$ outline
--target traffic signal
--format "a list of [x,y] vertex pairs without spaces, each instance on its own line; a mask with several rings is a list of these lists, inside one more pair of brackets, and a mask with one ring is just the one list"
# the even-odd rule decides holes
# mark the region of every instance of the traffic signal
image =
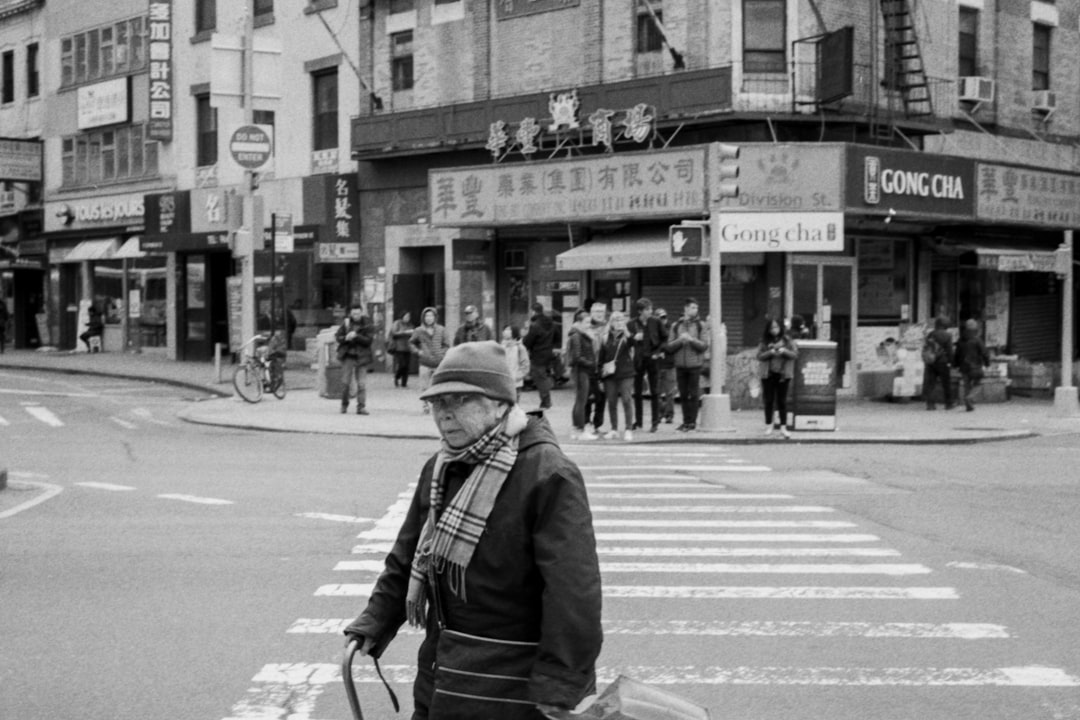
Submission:
[[737,197],[739,193],[739,187],[736,181],[739,175],[738,159],[740,154],[740,146],[721,143],[715,143],[714,159],[716,167],[713,173],[714,184],[714,200]]
[[672,258],[690,258],[699,259],[705,254],[705,241],[707,224],[681,224],[669,226],[669,242]]

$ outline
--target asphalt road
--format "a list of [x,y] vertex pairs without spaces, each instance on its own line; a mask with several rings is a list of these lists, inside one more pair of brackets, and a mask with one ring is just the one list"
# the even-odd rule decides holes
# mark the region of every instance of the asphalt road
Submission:
[[[710,708],[714,718],[956,719],[1080,718],[1080,630],[1075,621],[1080,586],[1076,437],[952,447],[792,446],[641,447],[598,443],[566,446],[584,470],[594,511],[605,589],[605,646],[599,662],[602,686],[620,672],[654,683]],[[4,717],[106,720],[265,718],[346,720],[348,712],[338,673],[342,626],[358,612],[404,509],[410,485],[432,443],[257,433],[183,424],[174,413],[198,396],[179,389],[120,380],[0,373],[0,467],[7,467],[14,488],[0,493],[0,701]],[[417,635],[402,633],[382,661],[407,710]],[[355,672],[368,718],[392,717],[392,710],[368,662],[358,658]],[[60,488],[53,498],[3,518],[32,483]]]

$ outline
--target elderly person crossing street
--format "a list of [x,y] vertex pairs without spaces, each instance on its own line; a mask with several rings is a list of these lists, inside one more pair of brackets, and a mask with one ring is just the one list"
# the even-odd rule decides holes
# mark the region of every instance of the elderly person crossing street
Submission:
[[424,466],[410,507],[366,608],[344,633],[359,642],[361,651],[378,658],[406,621],[425,629],[414,687],[414,720],[539,720],[544,717],[563,718],[595,694],[595,663],[602,642],[600,577],[590,510],[581,473],[561,449],[545,418],[527,415],[516,403],[516,388],[502,346],[493,342],[464,343],[448,351],[421,397],[431,403],[442,447]]

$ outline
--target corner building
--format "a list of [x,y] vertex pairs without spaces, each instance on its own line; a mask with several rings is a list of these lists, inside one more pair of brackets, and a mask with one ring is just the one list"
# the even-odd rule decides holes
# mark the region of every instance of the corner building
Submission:
[[[914,391],[896,380],[913,374],[895,351],[906,347],[913,358],[924,325],[935,315],[978,322],[1006,372],[1060,358],[1062,268],[1075,257],[1064,233],[1080,224],[1075,142],[1080,124],[1078,2],[943,3],[762,0],[537,1],[395,0],[368,4],[361,10],[360,37],[370,39],[359,68],[378,100],[352,120],[352,155],[358,162],[363,258],[385,270],[387,318],[434,304],[453,330],[465,305],[476,304],[495,327],[527,323],[530,305],[538,300],[562,316],[565,331],[572,312],[592,297],[627,312],[641,295],[677,316],[687,295],[707,307],[709,270],[701,258],[675,257],[669,245],[669,226],[686,221],[708,222],[722,253],[721,296],[732,404],[748,403],[753,348],[767,317],[805,316],[816,338],[837,341],[839,392],[871,396]],[[740,146],[735,194],[720,143]]]

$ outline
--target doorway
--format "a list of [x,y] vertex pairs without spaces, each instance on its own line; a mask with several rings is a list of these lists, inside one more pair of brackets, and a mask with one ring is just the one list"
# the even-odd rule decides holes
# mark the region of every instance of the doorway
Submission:
[[854,321],[857,309],[856,288],[856,266],[854,258],[791,254],[789,260],[786,315],[801,315],[806,322],[812,339],[837,342],[837,375],[841,380],[843,388],[852,388],[854,378],[853,353]]
[[231,272],[231,255],[225,252],[216,253],[194,253],[182,256],[181,266],[182,276],[179,285],[180,305],[180,355],[182,360],[210,360],[213,356],[214,344],[218,342],[228,345],[227,277]]

